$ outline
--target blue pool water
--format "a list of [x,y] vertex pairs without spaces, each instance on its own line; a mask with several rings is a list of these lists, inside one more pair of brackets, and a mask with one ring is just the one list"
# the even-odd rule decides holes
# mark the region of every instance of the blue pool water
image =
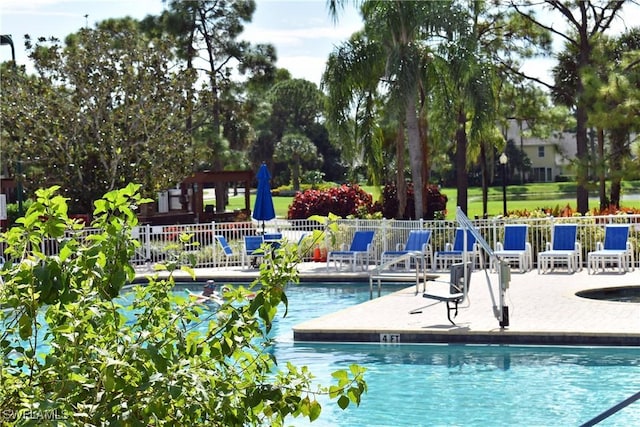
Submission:
[[[360,407],[350,407],[344,412],[333,402],[320,398],[323,407],[321,417],[313,423],[300,418],[288,419],[286,425],[301,426],[343,427],[406,426],[578,426],[627,398],[640,391],[640,349],[632,348],[533,347],[501,346],[345,344],[293,343],[292,327],[300,322],[339,310],[369,300],[368,284],[316,284],[311,285],[293,285],[288,288],[289,312],[286,318],[279,316],[272,330],[277,342],[273,350],[280,364],[290,361],[299,366],[307,365],[320,384],[327,386],[332,383],[331,372],[356,363],[367,368],[365,375],[368,388]],[[640,400],[603,421],[599,426],[640,426]],[[192,292],[200,292],[202,287],[189,287]],[[387,287],[383,293],[395,290]],[[185,293],[183,287],[176,292]]]
[[[287,425],[302,426],[491,426],[573,426],[580,425],[640,390],[640,350],[628,348],[529,347],[497,346],[345,344],[293,343],[291,326],[303,321],[366,301],[369,296],[368,285],[356,284],[322,285],[291,285],[288,290],[289,312],[287,318],[279,318],[274,331],[277,342],[274,350],[279,362],[290,361],[297,365],[308,365],[320,384],[327,385],[331,383],[330,373],[356,363],[366,367],[367,392],[360,407],[350,407],[344,412],[333,403],[324,400],[321,418],[312,424],[300,419],[290,419]],[[640,426],[640,400],[599,424],[603,426]]]

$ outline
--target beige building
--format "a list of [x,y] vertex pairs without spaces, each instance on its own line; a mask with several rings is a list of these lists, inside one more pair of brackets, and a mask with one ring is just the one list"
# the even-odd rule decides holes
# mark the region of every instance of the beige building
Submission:
[[571,165],[571,161],[576,158],[576,138],[575,133],[567,132],[555,132],[547,138],[542,139],[537,137],[525,136],[521,138],[519,129],[516,122],[512,120],[506,138],[514,141],[516,148],[522,149],[531,161],[531,171],[525,174],[525,180],[531,182],[551,182],[556,181],[559,176],[570,176],[574,175]]

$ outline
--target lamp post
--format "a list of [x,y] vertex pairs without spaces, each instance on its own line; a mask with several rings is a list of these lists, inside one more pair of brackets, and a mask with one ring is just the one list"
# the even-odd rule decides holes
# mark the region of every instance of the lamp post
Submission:
[[508,158],[504,152],[500,155],[499,160],[500,165],[501,164],[502,168],[502,172],[503,206],[503,216],[506,217],[507,215],[507,208],[506,185],[506,167],[508,160]]

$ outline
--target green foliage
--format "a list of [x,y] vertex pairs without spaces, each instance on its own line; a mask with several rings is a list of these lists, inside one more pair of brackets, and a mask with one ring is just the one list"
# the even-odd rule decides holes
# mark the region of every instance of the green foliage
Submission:
[[316,147],[310,139],[301,133],[287,133],[276,144],[274,152],[274,160],[288,164],[291,172],[292,185],[294,190],[300,190],[301,161],[309,161],[313,159],[318,159],[318,155]]
[[[67,199],[57,194],[58,187],[37,191],[37,199],[17,225],[1,236],[9,259],[0,272],[4,285],[0,287],[0,310],[2,367],[0,374],[0,405],[4,419],[17,425],[35,425],[34,421],[18,414],[40,414],[37,425],[216,425],[224,426],[282,425],[286,416],[304,416],[313,421],[320,415],[321,407],[315,396],[326,393],[344,409],[351,403],[358,404],[366,388],[363,378],[364,368],[357,366],[332,374],[338,383],[329,388],[316,385],[307,367],[279,366],[269,350],[272,344],[268,336],[280,306],[287,308],[286,285],[297,281],[297,251],[293,244],[278,250],[262,264],[253,299],[247,299],[248,290],[241,287],[225,291],[225,301],[217,310],[209,310],[196,300],[174,294],[174,265],[166,264],[143,286],[135,286],[122,294],[123,287],[134,279],[136,273],[129,263],[137,244],[131,237],[131,229],[137,222],[132,206],[145,202],[139,195],[139,185],[129,185],[123,189],[110,192],[96,202],[91,233],[67,216]],[[51,256],[41,251],[41,243],[54,241],[60,246],[59,255]],[[180,242],[188,242],[190,236],[180,236]],[[183,267],[185,271],[193,275],[191,268]]]
[[[7,225],[13,225],[17,219],[21,216],[19,211],[19,207],[18,203],[9,203],[6,205],[7,209]],[[32,201],[28,199],[23,202],[23,211],[27,211]]]
[[33,46],[29,38],[27,51],[38,75],[28,76],[18,71],[3,73],[3,92],[0,102],[2,125],[3,156],[11,166],[19,160],[24,162],[24,186],[27,195],[37,188],[60,184],[73,212],[88,213],[92,208],[92,202],[106,192],[130,182],[141,182],[143,194],[154,195],[157,190],[172,186],[191,171],[191,141],[184,129],[184,94],[195,77],[190,71],[178,67],[172,62],[174,45],[167,40],[157,40],[152,43],[138,32],[134,23],[128,20],[106,22],[99,30],[83,29],[67,38],[64,47],[58,41],[39,39]]

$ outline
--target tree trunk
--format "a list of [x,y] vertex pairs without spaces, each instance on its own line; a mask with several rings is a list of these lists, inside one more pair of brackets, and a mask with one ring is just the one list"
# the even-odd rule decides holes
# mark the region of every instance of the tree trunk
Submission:
[[[587,121],[588,115],[586,102],[584,98],[584,94],[585,90],[581,75],[582,71],[589,65],[590,61],[591,47],[589,43],[589,38],[585,28],[580,33],[580,50],[578,55],[577,68],[578,77],[576,91],[576,140],[577,170],[576,174],[577,182],[577,208],[578,212],[584,215],[589,211],[589,195],[587,186],[589,177],[589,160],[587,130]],[[581,7],[586,6],[582,3]]]
[[623,158],[628,154],[626,148],[626,142],[628,137],[628,133],[626,130],[618,129],[613,129],[610,133],[611,150],[610,163],[611,195],[610,204],[620,209],[621,180],[623,173]]
[[396,160],[397,164],[396,173],[396,186],[398,202],[398,210],[394,217],[397,219],[402,219],[406,210],[407,200],[406,180],[404,175],[405,163],[405,137],[404,126],[399,126],[399,129],[396,135]]
[[458,113],[458,125],[456,131],[456,170],[457,192],[457,205],[466,215],[467,211],[468,185],[468,178],[466,168],[467,159],[466,158],[467,141],[466,130],[466,115],[464,109],[460,106]]
[[488,191],[489,177],[487,163],[486,147],[484,142],[481,142],[480,147],[480,162],[482,182],[482,207],[483,217],[487,218],[488,214]]
[[[587,186],[588,182],[589,159],[588,152],[588,145],[586,128],[587,118],[587,112],[583,102],[579,101],[576,110],[576,116],[577,130],[576,135],[577,159],[577,171],[576,175],[577,181],[577,211],[581,214],[586,214],[589,209],[589,195]],[[581,98],[582,90],[579,91]]]
[[606,164],[604,156],[604,132],[602,128],[599,128],[597,132],[598,144],[597,143],[598,157],[598,166],[599,186],[599,190],[600,210],[602,211],[608,207],[609,203],[607,199],[606,192],[606,178],[605,174]]
[[[422,145],[423,161],[423,174],[422,172],[423,188],[422,193],[427,195],[427,191],[430,179],[430,155],[428,141],[428,120],[424,111],[424,103],[422,102],[422,106],[420,110],[419,121],[419,132]],[[428,207],[429,199],[425,196],[423,199],[423,212],[427,215],[429,211],[429,205]]]
[[412,91],[407,97],[405,108],[405,112],[407,129],[410,161],[414,190],[415,212],[416,218],[424,218],[424,185],[422,176],[423,172],[423,162],[424,156],[422,148],[422,144],[419,133],[418,119],[416,109],[416,94]]
[[295,155],[292,160],[291,170],[292,176],[292,182],[293,190],[297,192],[298,191],[300,190],[300,165],[301,161],[299,157],[300,156]]
[[520,185],[524,185],[525,181],[524,178],[524,157],[523,128],[523,124],[522,120],[518,120],[520,137],[520,147],[521,157],[523,160],[521,163],[520,170]]

